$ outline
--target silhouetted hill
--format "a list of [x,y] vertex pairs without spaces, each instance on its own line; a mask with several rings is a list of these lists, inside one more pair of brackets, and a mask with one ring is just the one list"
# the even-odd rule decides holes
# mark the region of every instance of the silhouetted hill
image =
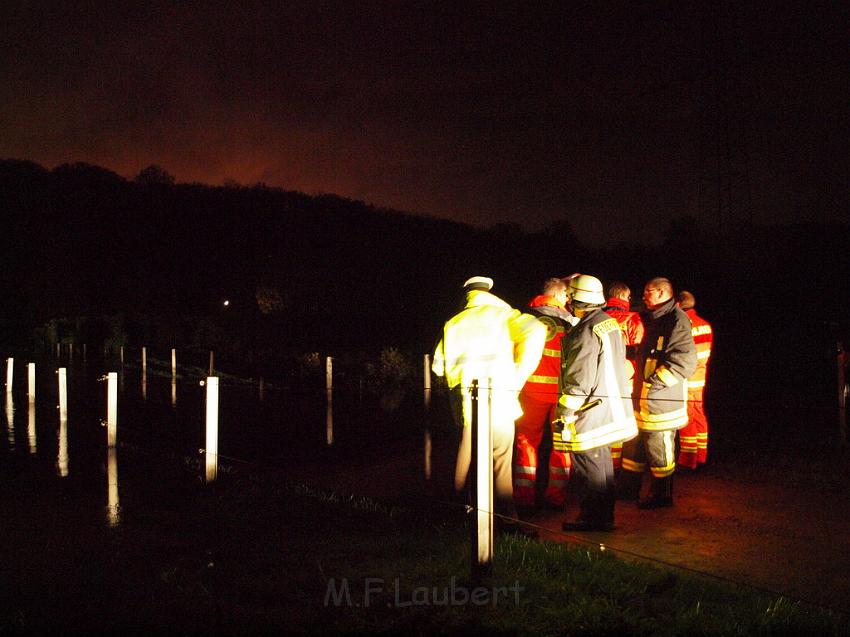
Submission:
[[849,226],[800,225],[742,229],[721,234],[686,217],[659,231],[666,239],[655,248],[625,243],[602,251],[581,244],[582,228],[571,228],[568,218],[540,232],[526,233],[518,226],[502,224],[486,229],[451,221],[402,213],[330,195],[312,196],[262,185],[221,187],[176,183],[163,171],[150,171],[132,182],[104,168],[84,164],[62,165],[50,171],[30,161],[0,160],[0,195],[3,305],[0,314],[6,334],[26,334],[49,319],[125,315],[145,318],[143,337],[150,340],[150,324],[169,323],[161,338],[175,342],[204,340],[189,326],[201,316],[240,348],[404,346],[426,352],[436,339],[442,322],[460,306],[462,280],[474,274],[488,274],[496,280],[495,292],[516,306],[523,306],[547,276],[582,271],[630,283],[636,303],[646,279],[663,274],[696,294],[699,311],[716,324],[721,346],[734,344],[741,361],[762,360],[785,363],[799,350],[821,351],[847,332],[850,321],[850,261],[847,257]]

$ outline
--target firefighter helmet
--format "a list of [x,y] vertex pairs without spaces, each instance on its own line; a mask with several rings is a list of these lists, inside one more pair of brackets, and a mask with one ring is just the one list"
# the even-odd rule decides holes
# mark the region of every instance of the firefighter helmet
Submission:
[[603,305],[605,301],[602,284],[600,280],[592,276],[583,274],[571,279],[569,286],[569,294],[572,300],[591,305]]

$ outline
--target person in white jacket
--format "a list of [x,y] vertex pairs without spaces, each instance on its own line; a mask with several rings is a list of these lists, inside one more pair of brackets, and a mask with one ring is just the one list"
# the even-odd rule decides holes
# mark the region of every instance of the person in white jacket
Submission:
[[508,517],[517,518],[512,495],[512,452],[514,441],[514,422],[522,413],[518,397],[520,390],[539,362],[546,339],[546,327],[532,315],[520,312],[490,292],[494,282],[488,277],[475,276],[469,279],[463,285],[466,295],[466,306],[445,323],[441,338],[434,353],[432,369],[436,376],[445,377],[449,388],[453,415],[462,432],[456,463],[454,486],[458,493],[465,488],[471,462],[471,389],[473,379],[479,382],[479,397],[486,400],[489,391],[490,409],[479,411],[489,415],[492,430],[494,475],[494,495],[496,512]]

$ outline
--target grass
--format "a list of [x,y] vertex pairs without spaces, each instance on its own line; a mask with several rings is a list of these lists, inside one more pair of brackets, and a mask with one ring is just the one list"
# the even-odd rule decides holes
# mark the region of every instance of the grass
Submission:
[[[284,482],[275,474],[241,476],[237,473],[214,485],[190,490],[188,497],[165,501],[115,528],[92,523],[90,514],[79,511],[72,497],[36,491],[4,479],[0,494],[8,512],[0,555],[0,586],[7,592],[0,601],[0,634],[15,631],[189,633],[356,633],[453,634],[472,631],[524,635],[711,635],[850,634],[847,618],[778,597],[649,566],[622,561],[607,553],[509,535],[499,536],[493,577],[480,583],[469,580],[469,548],[463,513],[432,508],[397,508],[365,498]],[[480,585],[476,604],[463,599]]]

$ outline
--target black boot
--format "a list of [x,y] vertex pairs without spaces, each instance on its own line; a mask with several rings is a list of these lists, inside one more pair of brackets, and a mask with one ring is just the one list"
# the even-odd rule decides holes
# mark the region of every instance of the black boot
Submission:
[[616,498],[619,500],[634,501],[639,499],[642,478],[642,474],[621,469],[618,478],[616,488]]
[[672,474],[663,478],[659,478],[653,477],[650,486],[650,491],[647,498],[639,502],[638,507],[642,509],[649,509],[673,507],[672,488],[673,476]]

